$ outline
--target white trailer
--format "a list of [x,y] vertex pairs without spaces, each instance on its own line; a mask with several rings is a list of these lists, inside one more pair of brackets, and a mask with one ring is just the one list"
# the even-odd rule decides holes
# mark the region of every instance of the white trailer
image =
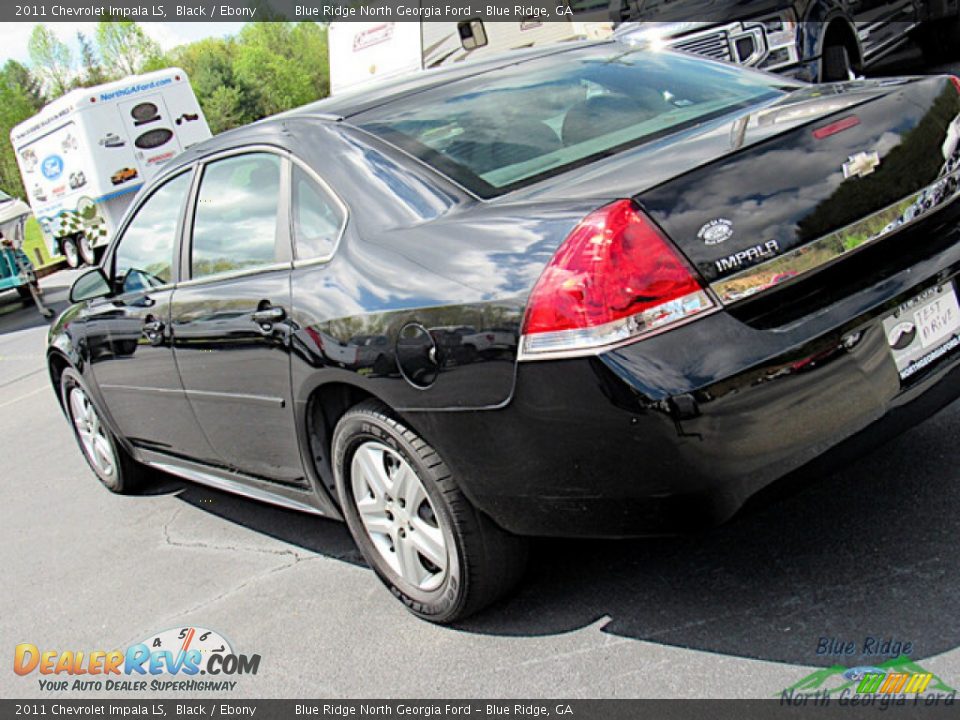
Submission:
[[450,21],[406,22],[334,22],[330,24],[328,37],[331,95],[357,89],[374,82],[421,70],[484,57],[510,50],[559,42],[583,37],[598,38],[612,34],[612,23],[606,22],[548,21],[484,22],[480,20],[466,20],[459,22]]
[[40,113],[13,128],[11,138],[31,208],[39,222],[52,256],[64,255],[70,267],[96,261],[139,188],[156,173],[161,166],[183,150],[212,136],[184,70],[171,68],[88,88],[77,88],[47,105]]

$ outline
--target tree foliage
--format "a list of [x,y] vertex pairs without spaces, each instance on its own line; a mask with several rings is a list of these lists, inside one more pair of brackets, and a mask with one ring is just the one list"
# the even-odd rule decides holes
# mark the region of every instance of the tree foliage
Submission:
[[115,78],[141,72],[156,62],[162,55],[160,45],[146,35],[138,23],[129,21],[102,21],[97,24],[96,35],[97,45],[104,64]]
[[[39,93],[34,81],[31,85],[29,72],[20,64],[11,60],[6,63],[0,71],[0,132],[3,138],[9,138],[12,128],[38,111],[43,103],[43,97]],[[8,141],[4,145],[4,152],[0,153],[0,189],[14,195],[25,196],[19,171],[13,151]]]
[[47,92],[54,97],[61,95],[69,89],[72,72],[72,55],[68,46],[57,37],[46,25],[41,24],[36,26],[32,32],[28,42],[28,50],[33,70],[41,78]]

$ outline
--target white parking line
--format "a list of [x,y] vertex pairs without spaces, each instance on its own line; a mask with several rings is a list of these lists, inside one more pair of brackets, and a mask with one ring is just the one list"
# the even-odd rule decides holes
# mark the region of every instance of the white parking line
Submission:
[[0,409],[16,403],[20,401],[44,391],[48,389],[45,385],[34,390],[19,396],[13,399],[0,404]]

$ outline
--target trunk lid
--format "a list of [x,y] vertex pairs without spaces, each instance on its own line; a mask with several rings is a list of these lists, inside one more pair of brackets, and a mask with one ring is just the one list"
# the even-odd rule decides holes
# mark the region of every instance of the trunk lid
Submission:
[[[889,234],[952,199],[957,189],[956,175],[960,161],[960,89],[950,77],[941,76],[903,81],[872,81],[833,86],[812,86],[795,92],[774,105],[741,118],[731,126],[731,143],[739,149],[701,164],[634,197],[701,273],[726,305],[757,294],[783,282],[791,282]],[[749,144],[750,136],[764,139]]]

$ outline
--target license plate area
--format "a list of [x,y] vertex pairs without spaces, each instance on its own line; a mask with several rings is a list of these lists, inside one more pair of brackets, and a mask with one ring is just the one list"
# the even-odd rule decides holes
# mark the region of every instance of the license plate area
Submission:
[[884,319],[883,326],[889,347],[902,382],[907,382],[914,376],[933,365],[960,347],[960,306],[953,283],[948,283],[930,288],[902,304],[895,312]]

